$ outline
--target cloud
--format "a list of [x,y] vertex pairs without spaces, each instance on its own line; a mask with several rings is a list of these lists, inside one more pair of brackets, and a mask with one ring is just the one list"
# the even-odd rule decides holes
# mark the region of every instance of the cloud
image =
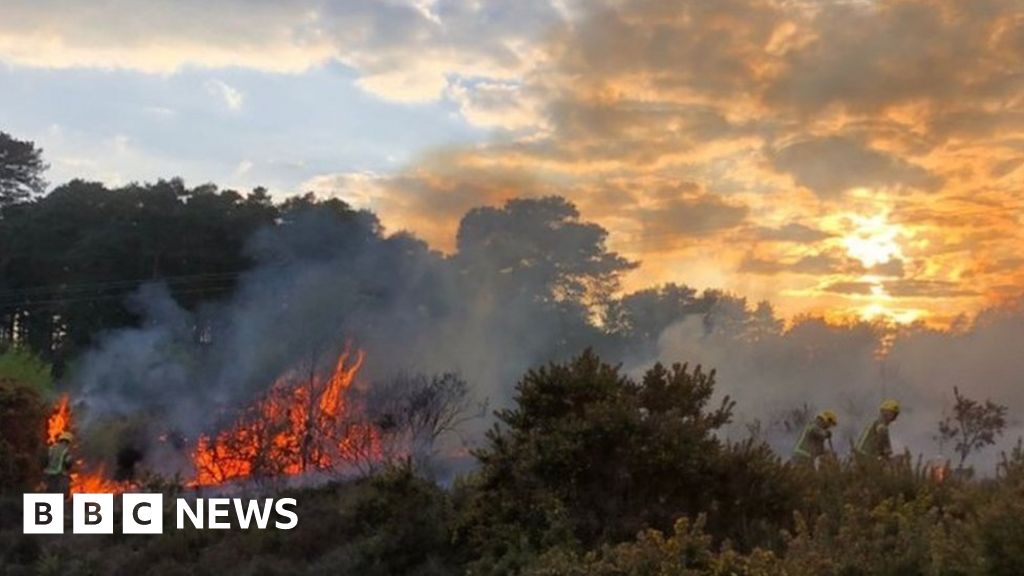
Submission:
[[912,280],[899,280],[901,281],[884,282],[885,290],[894,297],[915,297],[938,298],[969,296],[976,296],[977,292],[959,283],[942,281]]
[[871,294],[874,290],[878,288],[877,284],[869,282],[848,281],[830,283],[822,289],[826,291],[842,294],[849,294],[866,295]]
[[901,277],[906,273],[905,264],[903,260],[899,258],[890,258],[889,260],[866,269],[866,272],[876,276]]
[[242,108],[245,97],[242,92],[223,81],[218,79],[212,79],[207,81],[205,85],[208,92],[222,100],[225,106],[232,111],[238,111]]
[[906,187],[935,191],[941,184],[941,180],[924,169],[895,156],[868,147],[851,139],[839,136],[808,140],[783,147],[769,156],[775,169],[793,176],[795,183],[810,189],[822,197],[830,198],[852,188],[861,187],[877,188]]
[[460,114],[471,123],[479,126],[498,127],[512,130],[538,127],[543,125],[543,119],[539,110],[539,103],[526,92],[521,83],[509,82],[470,82],[463,79],[449,85],[446,96],[458,105]]
[[956,0],[885,0],[877,2],[826,4],[805,22],[808,40],[802,47],[787,52],[765,93],[768,102],[806,114],[818,114],[837,107],[856,114],[878,114],[902,105],[924,103],[933,108],[929,113],[940,117],[988,101],[994,105],[1005,95],[1019,90],[1019,76],[1013,61],[1021,56],[1016,39],[1022,27],[1019,4],[1013,0],[982,0],[965,4]]
[[803,256],[791,261],[777,258],[769,259],[763,259],[748,255],[740,262],[739,271],[762,275],[773,275],[783,273],[788,273],[806,275],[829,275],[843,273],[854,273],[863,271],[863,267],[857,262],[841,255],[824,253]]
[[[351,167],[317,166],[318,176],[303,183],[372,206],[390,229],[410,229],[442,249],[451,249],[460,216],[477,205],[496,205],[516,196],[562,195],[611,232],[609,242],[629,257],[646,263],[635,273],[636,283],[672,280],[701,282],[776,300],[784,314],[842,308],[858,303],[854,295],[818,289],[827,283],[863,281],[863,275],[925,283],[892,288],[890,299],[927,299],[936,316],[972,311],[1005,299],[1024,271],[990,264],[1011,258],[1024,238],[1017,195],[1024,183],[1020,161],[1024,145],[1024,80],[1024,10],[1018,0],[898,0],[850,1],[731,0],[479,1],[383,1],[323,2],[115,0],[103,3],[15,0],[0,7],[0,59],[19,66],[124,68],[166,74],[186,67],[239,67],[295,73],[326,64],[342,65],[360,87],[382,98],[405,102],[444,100],[443,108],[473,125],[496,129],[487,140],[427,152],[394,172],[353,179]],[[863,235],[851,222],[888,213],[898,256],[869,269],[850,261],[842,240]],[[970,277],[974,297],[934,288]]]
[[321,36],[313,3],[295,6],[266,1],[248,2],[234,0],[212,3],[195,0],[115,0],[103,3],[71,2],[63,0],[13,0],[0,7],[0,59],[16,65],[49,68],[120,68],[152,73],[171,73],[186,66],[254,68],[277,72],[296,72],[321,62],[333,53],[332,45]]
[[727,202],[716,196],[701,192],[692,184],[684,183],[678,186],[661,189],[650,195],[648,202],[637,208],[635,217],[642,227],[644,240],[655,240],[656,244],[671,245],[672,239],[707,236],[738,226],[743,223],[749,210],[744,206]]
[[13,0],[0,7],[0,60],[17,65],[50,68],[115,68],[162,74],[173,73],[187,67],[220,68],[240,67],[279,73],[296,73],[331,62],[341,63],[357,71],[359,85],[372,93],[392,100],[415,102],[441,98],[451,76],[512,78],[531,66],[535,35],[562,18],[546,0],[528,0],[511,5],[493,0],[469,3],[453,0],[434,1],[427,10],[421,2],[362,0],[340,2],[301,0],[294,2],[227,0],[213,3],[196,0],[116,0],[101,3],[71,2],[64,0]]
[[753,228],[750,232],[751,239],[758,241],[776,242],[813,243],[830,238],[833,235],[819,229],[803,224],[794,221],[779,227],[768,227],[762,226]]

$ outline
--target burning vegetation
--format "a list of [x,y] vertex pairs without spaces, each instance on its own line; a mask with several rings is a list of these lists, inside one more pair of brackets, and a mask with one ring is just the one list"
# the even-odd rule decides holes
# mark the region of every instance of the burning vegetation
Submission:
[[192,457],[196,473],[193,485],[213,485],[234,480],[296,475],[312,471],[334,470],[358,458],[372,457],[378,451],[375,431],[371,426],[354,421],[346,395],[364,361],[364,352],[344,350],[339,356],[332,371],[325,377],[312,370],[305,376],[292,372],[278,379],[261,399],[244,410],[232,426],[213,436],[200,435]]
[[[282,376],[255,402],[242,410],[230,426],[214,434],[201,434],[188,454],[195,473],[187,486],[210,486],[236,481],[259,480],[304,474],[365,467],[381,457],[380,435],[376,427],[366,422],[348,394],[365,359],[365,353],[346,349],[341,352],[328,373],[323,374],[312,368],[303,375],[297,368]],[[132,487],[132,481],[116,481],[108,479],[103,465],[91,466],[82,458],[76,458],[71,478],[71,492],[122,492]],[[59,398],[47,422],[47,443],[52,446],[63,432],[73,432],[75,427],[70,398],[65,394]]]
[[[119,482],[108,479],[103,464],[92,468],[81,458],[76,458],[70,476],[70,489],[72,493],[97,493],[102,492],[119,493],[128,490],[133,486],[130,482]],[[74,425],[69,396],[65,394],[60,396],[47,422],[47,444],[52,445],[57,442],[60,435],[65,432],[74,432]]]

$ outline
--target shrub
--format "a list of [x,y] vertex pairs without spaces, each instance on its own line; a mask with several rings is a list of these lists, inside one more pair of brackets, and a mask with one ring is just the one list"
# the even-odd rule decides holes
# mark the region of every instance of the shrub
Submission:
[[713,434],[730,419],[733,403],[727,398],[712,407],[715,374],[677,364],[669,368],[657,363],[636,383],[589,351],[565,364],[555,364],[528,372],[516,388],[515,407],[496,413],[500,423],[487,435],[487,445],[476,454],[482,466],[472,483],[476,493],[466,498],[458,534],[463,545],[480,552],[478,571],[486,565],[514,569],[519,562],[509,563],[509,557],[527,557],[552,545],[593,547],[625,541],[644,529],[670,530],[678,518],[708,514],[710,534],[717,540],[737,537],[745,548],[757,543],[754,535],[774,531],[770,526],[787,521],[796,493],[789,479],[790,473],[766,447],[754,443],[726,445]]
[[30,388],[42,396],[49,394],[52,388],[52,375],[51,366],[29,351],[21,348],[11,348],[0,354],[0,380],[7,380],[19,383],[19,385]]
[[19,493],[32,489],[39,483],[45,450],[44,435],[47,415],[46,408],[38,391],[19,382],[4,378],[0,380],[0,493]]
[[659,531],[649,530],[640,533],[635,541],[614,546],[605,546],[598,550],[580,555],[558,548],[547,552],[523,573],[531,576],[636,576],[656,574],[662,576],[764,576],[784,574],[778,560],[772,553],[756,549],[748,555],[741,554],[727,547],[717,552],[711,538],[704,530],[704,520],[701,516],[694,523],[683,518],[676,523],[670,536],[666,537]]

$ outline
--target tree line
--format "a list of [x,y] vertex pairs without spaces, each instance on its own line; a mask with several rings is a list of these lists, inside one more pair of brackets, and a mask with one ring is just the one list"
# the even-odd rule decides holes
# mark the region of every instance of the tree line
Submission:
[[[42,149],[0,131],[0,349],[15,344],[28,347],[62,373],[71,360],[95,343],[97,335],[138,323],[141,317],[128,298],[144,283],[164,282],[177,303],[189,311],[228,297],[238,286],[239,277],[253,268],[262,247],[252,247],[257,233],[294,224],[312,212],[332,220],[370,242],[382,243],[388,237],[375,214],[354,209],[342,200],[306,194],[275,202],[264,187],[245,192],[205,184],[190,186],[177,177],[116,187],[77,179],[47,189]],[[671,284],[616,297],[621,276],[636,265],[606,247],[607,232],[598,225],[579,221],[577,208],[562,198],[516,199],[499,208],[477,208],[464,215],[457,232],[457,252],[449,256],[431,253],[432,264],[468,291],[487,292],[495,300],[529,307],[539,320],[562,333],[563,357],[584,346],[641,352],[673,321],[684,316],[731,309],[740,311],[740,323],[758,322],[770,330],[781,326],[766,304],[747,316],[746,301],[715,290],[700,292],[686,286]],[[325,248],[312,239],[305,245],[311,255]],[[274,254],[270,258],[295,259],[295,254]],[[196,327],[196,338],[202,338],[203,327]],[[408,248],[420,250],[412,238]]]

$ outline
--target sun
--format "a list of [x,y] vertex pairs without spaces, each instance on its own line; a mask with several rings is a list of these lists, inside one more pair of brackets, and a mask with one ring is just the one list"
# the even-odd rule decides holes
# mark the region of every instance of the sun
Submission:
[[852,229],[839,239],[849,257],[860,262],[865,269],[865,274],[859,277],[858,281],[870,284],[870,292],[853,297],[861,303],[855,310],[856,315],[866,320],[884,319],[900,324],[908,324],[927,316],[923,310],[901,307],[896,298],[887,292],[882,277],[870,271],[874,268],[892,261],[906,259],[900,241],[910,236],[910,233],[900,226],[889,222],[887,211],[882,211],[872,216],[852,214],[847,217],[853,225]]
[[860,261],[868,269],[895,259],[904,259],[899,240],[905,234],[902,227],[888,223],[888,215],[885,211],[873,216],[851,215],[850,218],[855,228],[842,238],[842,243],[850,257]]

